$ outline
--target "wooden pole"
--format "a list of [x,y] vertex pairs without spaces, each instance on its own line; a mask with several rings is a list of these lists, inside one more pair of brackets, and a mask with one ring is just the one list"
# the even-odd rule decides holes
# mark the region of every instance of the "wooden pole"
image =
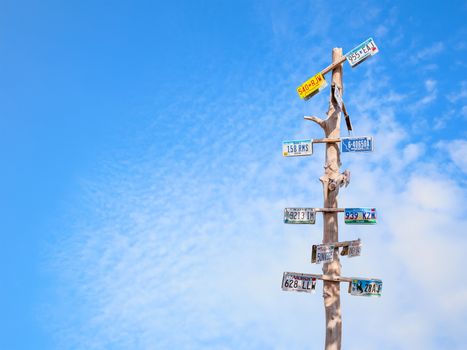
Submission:
[[314,208],[312,209],[316,212],[345,212],[345,209],[343,208]]
[[[340,280],[341,270],[341,266],[338,253],[338,249],[334,250],[334,261],[323,264],[323,294],[325,310],[326,327],[325,350],[341,350],[342,321],[341,319],[340,296],[340,283],[336,281]],[[340,150],[337,142],[335,143],[326,143],[326,153],[324,169],[324,174],[319,178],[323,185],[324,203],[324,208],[338,208],[337,198],[338,199],[339,186],[331,186],[340,174]],[[305,118],[313,121],[322,127],[324,131],[326,139],[340,139],[340,122],[341,120],[340,111],[333,102],[333,91],[331,88],[331,93],[327,115],[327,120],[322,120],[316,116]],[[338,242],[338,210],[334,211],[323,211],[323,243],[327,243]],[[340,63],[344,62],[345,58],[342,54],[342,48],[334,48],[332,52],[332,64],[325,71],[329,68],[332,68],[332,84],[339,88],[341,97],[343,95],[342,72],[342,66]]]
[[342,63],[346,61],[346,57],[341,55],[339,59],[337,60],[332,62],[332,64],[327,67],[320,72],[323,75],[327,74],[330,71],[334,69],[338,66],[342,64]]

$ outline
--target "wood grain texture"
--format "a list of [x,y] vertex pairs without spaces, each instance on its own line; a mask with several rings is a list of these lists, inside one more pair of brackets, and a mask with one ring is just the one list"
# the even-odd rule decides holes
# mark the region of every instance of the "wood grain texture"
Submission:
[[[341,266],[338,253],[334,251],[334,261],[323,264],[323,294],[325,309],[326,327],[325,350],[341,350],[342,323],[340,301],[340,283],[334,280],[339,280],[341,273]],[[319,178],[323,185],[324,203],[324,208],[338,208],[338,198],[339,186],[335,187],[328,186],[333,182],[337,180],[340,174],[340,151],[337,143],[326,143],[326,153],[324,169],[324,174]],[[340,128],[341,114],[339,109],[334,105],[331,91],[327,118],[322,125],[326,139],[340,139]],[[323,243],[338,242],[338,212],[323,212],[323,226],[324,224],[323,239]],[[342,80],[343,72],[343,68],[341,64],[334,64],[343,61],[342,48],[334,48],[332,54],[333,65],[332,78],[332,84],[335,84],[340,90],[342,97],[344,93]]]

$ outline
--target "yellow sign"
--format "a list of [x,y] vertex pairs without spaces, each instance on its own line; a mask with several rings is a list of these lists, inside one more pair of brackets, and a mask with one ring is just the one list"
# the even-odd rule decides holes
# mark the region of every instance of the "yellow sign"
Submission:
[[318,73],[307,81],[297,88],[298,93],[301,98],[306,100],[310,98],[315,94],[323,89],[327,86],[327,82],[326,81],[321,73]]

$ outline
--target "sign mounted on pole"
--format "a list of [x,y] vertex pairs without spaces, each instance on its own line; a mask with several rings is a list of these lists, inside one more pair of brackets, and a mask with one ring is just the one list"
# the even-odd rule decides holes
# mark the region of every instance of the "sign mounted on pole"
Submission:
[[313,245],[312,248],[312,257],[311,262],[317,264],[325,262],[331,262],[333,261],[335,245],[333,244],[321,244],[319,245]]
[[309,79],[297,88],[297,92],[302,99],[307,100],[312,97],[317,93],[322,90],[327,86],[327,83],[324,77],[321,73],[319,73]]
[[307,140],[285,141],[283,141],[282,146],[282,150],[283,156],[287,157],[294,156],[309,156],[313,154],[312,142],[311,138]]
[[343,248],[341,252],[341,255],[351,257],[360,256],[361,252],[361,241],[359,238],[358,240],[348,241],[349,242],[344,242]]
[[368,136],[364,136],[362,137],[342,137],[341,140],[341,151],[344,152],[369,152],[373,151],[373,138]]
[[376,208],[345,208],[345,224],[376,224],[377,220],[376,215]]
[[313,208],[284,208],[284,223],[289,224],[315,224],[316,214]]
[[300,273],[288,272],[284,272],[283,275],[282,286],[282,290],[286,291],[290,291],[303,292],[311,293],[315,291],[316,283],[316,277],[309,275]]
[[337,106],[338,106],[340,111],[344,110],[343,109],[343,102],[342,97],[340,91],[340,89],[336,86],[334,84],[333,89],[333,95],[335,102],[336,100]]
[[347,254],[349,258],[352,257],[360,256],[361,254],[361,241],[359,238],[358,240],[352,241],[349,244],[348,248],[348,252]]
[[364,42],[353,49],[346,54],[345,55],[347,60],[352,68],[356,66],[361,63],[368,58],[379,52],[378,48],[371,37]]
[[357,296],[376,296],[380,297],[382,292],[382,281],[378,279],[353,279],[349,284],[349,294]]

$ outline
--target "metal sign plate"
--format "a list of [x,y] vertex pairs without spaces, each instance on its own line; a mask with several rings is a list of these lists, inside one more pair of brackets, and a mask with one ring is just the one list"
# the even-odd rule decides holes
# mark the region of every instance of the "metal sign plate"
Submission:
[[328,262],[332,262],[333,261],[334,253],[335,246],[332,244],[322,244],[318,245],[313,245],[312,250],[312,257],[311,262],[316,264]]
[[340,111],[342,111],[342,107],[343,103],[342,97],[340,91],[340,89],[336,86],[334,86],[333,93],[334,98]]
[[283,141],[282,146],[282,150],[283,156],[287,157],[296,156],[309,156],[313,154],[313,151],[312,140],[310,139],[306,140],[286,141]]
[[349,294],[357,296],[376,296],[380,297],[382,292],[382,281],[378,279],[353,279],[349,284]]
[[289,224],[315,224],[316,214],[313,208],[284,208],[284,223]]
[[376,208],[345,208],[345,224],[376,224],[377,220],[376,213]]
[[324,77],[321,73],[319,73],[312,77],[302,84],[297,88],[297,92],[301,98],[306,100],[310,98],[320,91],[324,89],[327,85],[327,83]]
[[361,250],[361,240],[359,239],[357,240],[349,241],[348,244],[343,246],[341,251],[341,255],[351,257],[360,256]]
[[378,48],[371,37],[364,42],[353,49],[346,54],[345,55],[347,60],[352,67],[354,67],[363,62],[363,61],[379,52]]
[[349,258],[352,257],[360,256],[361,254],[361,240],[359,239],[360,240],[351,241],[348,247],[348,252],[347,254]]
[[369,136],[363,136],[359,137],[341,137],[341,152],[369,152],[373,151],[373,138]]
[[306,274],[290,272],[284,272],[283,275],[282,286],[282,290],[287,291],[305,292],[310,293],[314,292],[316,285],[316,278]]

